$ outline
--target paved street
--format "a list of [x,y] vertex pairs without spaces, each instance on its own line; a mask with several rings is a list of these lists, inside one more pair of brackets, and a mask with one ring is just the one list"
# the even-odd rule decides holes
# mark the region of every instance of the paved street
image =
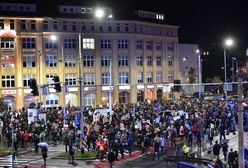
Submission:
[[[60,144],[56,146],[49,146],[48,151],[49,149],[48,154],[47,167],[55,168],[58,167],[76,167],[74,168],[81,167],[86,167],[90,168],[91,167],[96,167],[92,164],[96,164],[101,162],[98,160],[89,161],[77,160],[75,165],[68,164],[68,160],[64,159],[50,159],[53,157],[62,152],[64,152],[64,145]],[[161,155],[161,159],[158,161],[154,161],[152,160],[152,156],[153,155],[150,154],[146,155],[141,155],[133,159],[129,159],[128,161],[124,161],[123,163],[119,162],[114,166],[117,168],[122,168],[126,167],[133,168],[142,168],[149,167],[158,168],[163,167],[168,164],[162,159],[165,155]],[[32,168],[41,167],[42,164],[43,166],[43,161],[40,152],[37,156],[34,152],[30,152],[16,157],[15,163],[15,167],[23,167],[24,165],[28,165],[34,167]],[[229,151],[232,147],[234,150],[238,150],[238,136],[231,133],[227,136],[226,136],[229,141]],[[5,157],[1,157],[0,160],[0,167],[9,166],[10,168],[12,164],[11,161],[11,156],[7,156]],[[212,152],[209,154],[206,152],[210,150],[212,151],[212,148],[207,144],[204,148],[206,149],[202,151],[201,156],[202,158],[213,159],[213,157]],[[248,133],[244,133],[245,146],[248,147]],[[170,168],[176,167],[176,164],[170,163],[169,162],[168,167],[172,167]],[[170,152],[165,154],[168,155],[174,155],[174,151]],[[215,136],[213,141],[218,140],[219,140],[219,136]],[[221,159],[224,159],[224,157],[221,149],[221,156],[220,154]],[[195,146],[193,150],[196,154],[197,153],[197,149]]]

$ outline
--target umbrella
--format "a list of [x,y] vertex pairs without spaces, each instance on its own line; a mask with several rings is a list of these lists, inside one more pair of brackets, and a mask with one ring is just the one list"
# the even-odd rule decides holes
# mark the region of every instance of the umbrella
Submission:
[[37,144],[39,145],[37,146],[44,147],[48,147],[48,144],[45,142],[41,142]]

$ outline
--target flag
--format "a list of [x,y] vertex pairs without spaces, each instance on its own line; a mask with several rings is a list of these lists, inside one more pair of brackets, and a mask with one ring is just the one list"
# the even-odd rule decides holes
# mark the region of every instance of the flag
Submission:
[[78,118],[77,113],[74,117],[74,124],[75,128],[77,128],[78,122]]
[[69,113],[69,111],[68,110],[64,111],[64,115],[63,113],[64,117],[64,120],[66,120]]

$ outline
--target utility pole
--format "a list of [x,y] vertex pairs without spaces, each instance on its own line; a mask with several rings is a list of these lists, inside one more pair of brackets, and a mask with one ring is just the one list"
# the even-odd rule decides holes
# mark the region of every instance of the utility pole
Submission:
[[109,122],[111,125],[112,121],[112,63],[110,60],[109,71],[109,108],[110,114],[109,112],[110,115]]
[[242,78],[240,74],[238,76],[238,154],[239,168],[244,168],[244,141],[243,132],[244,134],[243,129],[243,120],[242,103],[242,96],[243,94],[242,87],[243,89],[242,84]]
[[81,123],[82,137],[83,139],[84,137],[84,121],[83,106],[83,88],[82,81],[83,83],[82,78],[83,73],[82,62],[82,50],[81,37],[81,33],[79,33],[79,81],[80,89],[79,87],[80,93],[80,108],[81,120],[80,118]]
[[[64,63],[64,48],[62,43],[61,49],[61,53],[62,61],[61,60],[62,64],[62,83],[63,87],[62,91],[63,99],[63,116],[65,112],[65,91],[66,87],[65,78]],[[65,126],[65,119],[63,119],[63,122]]]

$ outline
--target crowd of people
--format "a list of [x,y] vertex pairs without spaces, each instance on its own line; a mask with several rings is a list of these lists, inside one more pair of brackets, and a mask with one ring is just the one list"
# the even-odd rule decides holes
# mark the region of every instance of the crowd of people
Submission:
[[[146,153],[152,145],[154,149],[153,159],[159,159],[160,155],[168,146],[173,147],[176,151],[176,155],[187,157],[192,155],[192,149],[195,144],[200,151],[203,149],[203,143],[213,147],[213,155],[215,156],[216,164],[222,162],[219,158],[221,148],[226,161],[232,168],[237,167],[237,152],[228,148],[228,141],[226,141],[226,134],[233,133],[234,135],[237,128],[238,119],[237,114],[238,105],[234,103],[223,101],[201,101],[197,99],[190,99],[184,98],[179,101],[168,101],[140,102],[136,104],[116,105],[113,108],[112,122],[109,122],[109,115],[103,115],[96,113],[97,109],[92,107],[85,107],[83,112],[84,116],[84,130],[80,129],[81,114],[77,108],[73,107],[67,107],[67,118],[61,108],[47,110],[47,118],[45,122],[44,119],[35,121],[28,124],[27,112],[25,109],[18,111],[8,112],[0,117],[3,123],[2,132],[3,139],[7,139],[7,146],[10,147],[13,141],[15,150],[21,147],[31,151],[33,147],[38,154],[38,142],[51,141],[55,146],[59,141],[65,145],[65,151],[69,152],[70,158],[69,163],[74,163],[74,150],[88,151],[95,150],[100,160],[107,158],[112,165],[113,161],[121,158],[125,158],[125,151],[131,155],[134,147]],[[248,126],[248,113],[244,112],[244,124]],[[219,136],[219,140],[213,144],[214,136]],[[178,147],[178,142],[185,142],[182,147]],[[12,128],[15,136],[12,139]],[[77,121],[74,120],[77,115]]]

